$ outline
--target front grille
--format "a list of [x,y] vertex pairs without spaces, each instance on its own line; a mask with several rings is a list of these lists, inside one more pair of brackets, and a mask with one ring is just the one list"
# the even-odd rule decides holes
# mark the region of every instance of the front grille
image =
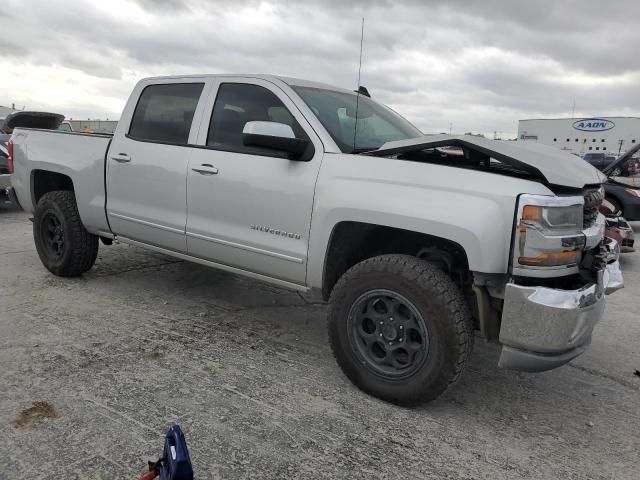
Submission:
[[604,199],[604,194],[602,189],[590,189],[584,192],[584,198],[583,223],[584,228],[588,228],[595,224],[599,212],[599,208]]

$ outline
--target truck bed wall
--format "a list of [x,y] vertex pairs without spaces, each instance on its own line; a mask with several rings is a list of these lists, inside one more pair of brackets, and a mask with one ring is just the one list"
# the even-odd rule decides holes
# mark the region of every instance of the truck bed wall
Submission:
[[22,208],[30,213],[34,211],[33,185],[34,171],[42,170],[59,173],[70,177],[73,183],[80,216],[87,230],[96,234],[109,232],[105,211],[105,196],[104,167],[105,157],[111,138],[107,135],[95,135],[31,129],[15,129],[12,138],[14,145],[14,173],[12,177],[12,184]]

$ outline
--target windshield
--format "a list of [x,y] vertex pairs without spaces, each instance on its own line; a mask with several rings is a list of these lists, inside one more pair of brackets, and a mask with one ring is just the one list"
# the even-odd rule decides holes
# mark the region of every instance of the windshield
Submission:
[[[364,151],[377,149],[387,142],[419,137],[424,135],[409,122],[388,108],[363,95],[317,88],[297,86],[291,86],[294,90],[314,113],[339,147],[343,153],[356,153]],[[358,112],[356,125],[356,102]]]

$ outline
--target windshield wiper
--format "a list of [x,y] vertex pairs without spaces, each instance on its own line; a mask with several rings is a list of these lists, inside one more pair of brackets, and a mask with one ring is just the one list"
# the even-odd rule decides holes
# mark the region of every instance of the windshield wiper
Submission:
[[353,149],[351,153],[353,154],[357,154],[374,151],[378,149],[379,148],[373,147],[363,147],[365,148],[361,148]]

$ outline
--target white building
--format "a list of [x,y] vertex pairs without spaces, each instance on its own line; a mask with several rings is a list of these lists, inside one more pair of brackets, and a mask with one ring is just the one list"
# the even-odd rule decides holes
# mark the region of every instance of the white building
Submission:
[[640,141],[640,117],[596,117],[590,118],[533,119],[520,120],[518,126],[518,141],[536,141],[548,145],[554,146],[572,153],[581,154],[592,152],[603,152],[615,154],[625,151]]

